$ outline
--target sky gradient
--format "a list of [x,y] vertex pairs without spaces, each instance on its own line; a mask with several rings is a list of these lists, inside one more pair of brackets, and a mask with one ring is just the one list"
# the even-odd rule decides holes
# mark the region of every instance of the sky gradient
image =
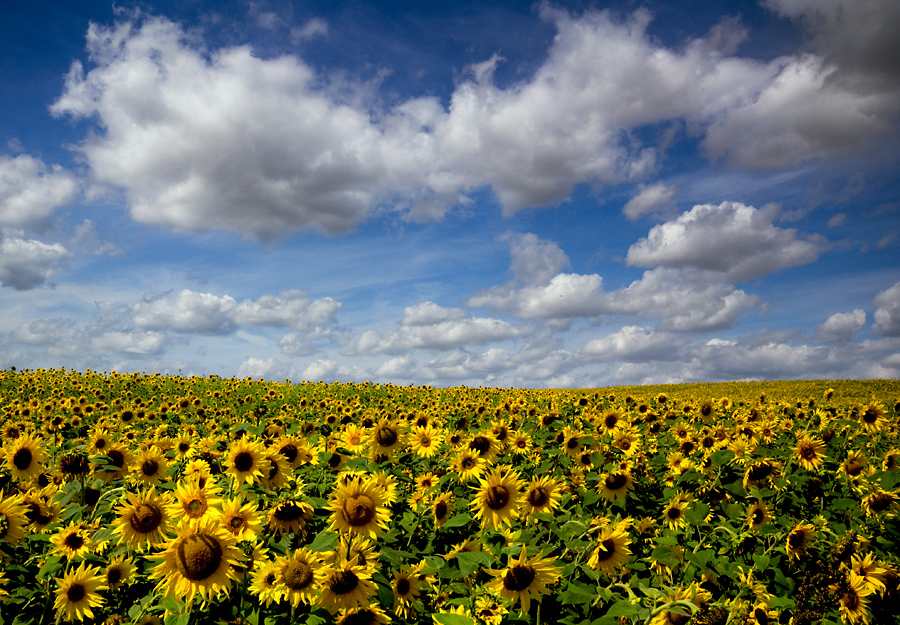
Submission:
[[43,368],[451,386],[580,387],[688,381],[900,377],[900,65],[900,4],[893,0],[801,0],[649,2],[178,2],[68,3],[40,0],[3,8],[0,43],[0,367]]

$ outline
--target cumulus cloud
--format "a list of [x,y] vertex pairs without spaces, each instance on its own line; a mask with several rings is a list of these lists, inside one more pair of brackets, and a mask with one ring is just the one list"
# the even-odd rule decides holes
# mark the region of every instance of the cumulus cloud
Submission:
[[735,202],[723,202],[718,205],[697,205],[674,220],[653,227],[647,236],[630,247],[626,259],[629,265],[645,267],[687,267],[722,273],[728,280],[745,281],[792,266],[806,264],[816,260],[820,253],[829,247],[822,237],[812,236],[799,238],[796,229],[785,229],[772,225],[779,208],[773,205],[758,209]]
[[642,216],[668,213],[675,208],[674,197],[678,187],[660,182],[648,185],[641,185],[638,193],[627,202],[623,208],[623,213],[629,220],[635,220]]
[[178,293],[171,293],[149,296],[132,307],[131,318],[136,327],[153,329],[169,329],[179,333],[209,335],[221,335],[234,333],[239,326],[289,327],[304,332],[320,330],[336,323],[336,314],[341,304],[332,298],[309,299],[302,291],[294,290],[285,291],[277,295],[265,295],[255,300],[245,300],[239,303],[229,295],[221,296],[184,289]]
[[[99,127],[79,145],[94,180],[124,190],[132,216],[139,221],[188,232],[217,227],[268,240],[298,228],[333,233],[346,232],[379,209],[394,210],[413,221],[439,219],[454,206],[469,202],[467,193],[489,185],[507,213],[561,201],[579,184],[603,185],[645,179],[659,168],[660,152],[635,140],[631,129],[681,119],[702,134],[711,157],[725,156],[743,166],[786,166],[853,147],[883,127],[886,112],[881,91],[858,92],[833,81],[820,56],[787,57],[767,64],[733,55],[745,32],[734,20],[724,20],[706,36],[685,42],[677,51],[661,46],[645,32],[652,16],[642,9],[619,21],[606,11],[589,11],[577,16],[543,5],[541,16],[555,24],[557,34],[544,62],[532,76],[503,89],[492,80],[499,56],[472,65],[456,87],[446,109],[435,97],[413,97],[389,110],[378,110],[370,100],[338,97],[354,87],[344,83],[331,90],[299,57],[258,58],[246,45],[207,51],[176,24],[163,18],[135,19],[108,27],[92,24],[86,36],[91,68],[73,62],[63,93],[50,109],[57,115],[95,119]],[[671,188],[659,184],[646,187],[625,208],[631,218],[669,204]],[[294,34],[300,39],[324,33],[325,23],[313,20]],[[71,184],[59,176],[54,186],[71,193]]]
[[29,240],[5,235],[0,242],[0,285],[20,290],[29,290],[43,285],[72,255],[65,247],[58,243],[49,244],[34,240]]
[[78,193],[79,186],[74,176],[57,165],[48,168],[43,161],[25,154],[21,154],[15,157],[0,156],[0,226],[23,226],[33,224],[49,216],[59,207],[73,201]]
[[677,360],[680,355],[680,346],[684,340],[668,332],[661,332],[637,326],[627,326],[602,338],[589,341],[583,345],[576,355],[580,360],[597,361],[618,361],[625,362],[666,361]]
[[58,319],[44,319],[28,322],[21,325],[9,333],[8,338],[22,344],[44,348],[49,355],[78,362],[89,362],[97,357],[106,358],[111,354],[130,357],[147,357],[161,354],[169,343],[165,335],[157,332],[135,331],[129,332],[105,329],[99,326],[90,326],[80,325],[70,320]]
[[893,286],[878,293],[872,302],[877,308],[874,314],[875,323],[873,325],[873,329],[880,334],[893,337],[900,336],[900,282],[896,282]]
[[564,269],[570,267],[569,259],[556,242],[542,239],[531,233],[524,234],[508,234],[502,237],[510,242],[511,263],[510,268],[516,279],[528,284],[542,285],[547,283]]
[[613,314],[631,315],[660,318],[663,329],[680,331],[707,331],[731,327],[742,315],[757,305],[758,298],[734,287],[709,272],[661,268],[645,272],[642,278],[625,287],[610,291],[603,290],[603,278],[596,274],[558,274],[545,286],[531,286],[518,289],[511,285],[496,287],[474,294],[467,302],[467,306],[478,307],[484,306],[506,311],[524,319],[571,319],[581,317],[590,318]]
[[823,323],[818,325],[816,329],[816,335],[823,340],[829,342],[837,342],[846,341],[852,338],[865,325],[866,319],[866,314],[864,310],[860,309],[856,309],[848,313],[836,313],[832,315]]
[[475,317],[457,309],[441,307],[430,301],[422,304],[406,308],[399,329],[384,332],[366,331],[358,339],[348,341],[343,348],[343,353],[349,355],[374,354],[401,354],[415,349],[436,350],[446,350],[463,346],[473,346],[511,339],[527,335],[529,330],[498,319]]

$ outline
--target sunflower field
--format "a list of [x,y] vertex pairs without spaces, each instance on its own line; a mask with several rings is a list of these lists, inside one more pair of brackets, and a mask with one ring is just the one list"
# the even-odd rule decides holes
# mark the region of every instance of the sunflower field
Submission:
[[408,387],[378,384],[265,382],[248,379],[12,369],[0,372],[0,622],[13,625],[64,623],[199,625],[378,624],[463,625],[513,623],[700,625],[897,623],[900,600],[900,384],[897,380],[733,383],[561,390]]

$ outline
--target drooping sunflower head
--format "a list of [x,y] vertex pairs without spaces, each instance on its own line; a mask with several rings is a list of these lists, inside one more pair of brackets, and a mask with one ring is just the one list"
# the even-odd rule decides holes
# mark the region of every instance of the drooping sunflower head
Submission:
[[797,559],[803,555],[812,543],[815,533],[814,525],[801,523],[794,527],[787,535],[785,548],[790,558]]
[[312,519],[313,508],[307,503],[299,499],[290,498],[281,501],[268,511],[267,518],[268,527],[278,533],[291,533],[305,535],[306,522]]
[[22,505],[20,496],[14,495],[0,500],[0,541],[16,545],[21,541],[25,534],[25,528],[28,523],[28,518],[26,515],[26,507]]

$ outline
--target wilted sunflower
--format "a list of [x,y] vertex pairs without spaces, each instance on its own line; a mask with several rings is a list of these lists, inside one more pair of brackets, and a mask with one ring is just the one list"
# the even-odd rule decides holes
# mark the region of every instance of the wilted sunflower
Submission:
[[14,480],[28,480],[42,472],[47,461],[48,457],[39,440],[28,434],[24,434],[8,443],[4,451],[6,466]]
[[786,551],[791,559],[797,559],[804,555],[811,544],[815,535],[815,529],[813,525],[800,523],[789,532],[786,539]]
[[321,584],[324,579],[322,561],[316,554],[305,548],[299,548],[289,557],[280,557],[276,559],[276,592],[279,599],[283,599],[296,608],[301,602],[312,605],[320,593]]
[[779,477],[781,470],[780,463],[775,462],[768,460],[761,460],[753,463],[746,469],[743,480],[743,486],[747,491],[752,487],[760,487],[770,479]]
[[357,477],[344,484],[337,486],[333,492],[328,507],[332,512],[330,522],[332,528],[340,532],[375,537],[387,528],[388,520],[388,512],[381,492],[375,480],[371,477],[363,479]]
[[92,608],[99,607],[104,604],[104,600],[98,591],[107,589],[99,567],[89,566],[83,561],[80,566],[64,575],[62,579],[57,579],[57,590],[54,605],[57,611],[57,617],[72,620],[84,621],[85,617],[93,619],[94,615]]
[[887,491],[879,488],[862,499],[862,506],[865,510],[867,516],[881,515],[892,516],[898,512],[900,498],[896,492],[892,491]]
[[817,438],[813,437],[803,436],[798,441],[794,451],[794,456],[802,467],[809,471],[816,471],[821,465],[825,458],[824,452],[825,448],[825,443]]
[[603,475],[601,478],[599,494],[607,500],[612,502],[616,502],[620,505],[624,504],[627,492],[633,488],[633,481],[631,476],[628,472],[618,471],[613,471]]
[[612,576],[616,570],[622,568],[628,561],[633,553],[627,548],[631,542],[624,528],[617,525],[604,528],[598,538],[598,542],[588,562],[589,566],[602,572],[608,576]]
[[874,593],[866,584],[864,578],[851,571],[848,576],[848,582],[846,592],[839,598],[840,613],[843,622],[852,625],[858,622],[868,623],[870,615],[868,609],[868,596]]
[[311,505],[299,499],[287,499],[279,502],[267,514],[267,526],[277,533],[291,533],[305,536],[305,529],[307,521],[312,519],[313,509]]
[[547,512],[551,512],[559,507],[561,499],[560,485],[553,477],[546,475],[541,477],[532,479],[525,488],[524,495],[522,501],[522,511],[525,516],[529,517],[537,513]]
[[426,458],[433,457],[436,453],[443,440],[443,436],[441,432],[430,425],[426,426],[417,426],[413,428],[411,438],[411,447],[416,456]]
[[236,492],[244,482],[253,484],[261,479],[267,466],[263,447],[259,442],[250,441],[245,437],[233,442],[228,451],[225,461],[225,470],[234,480]]
[[9,543],[15,545],[21,541],[25,534],[24,528],[28,523],[28,519],[26,515],[26,507],[22,505],[20,496],[14,495],[0,500],[0,541]]
[[223,502],[219,521],[221,526],[239,541],[251,541],[255,540],[261,527],[261,521],[257,506],[254,502],[243,503],[240,496],[227,501]]
[[50,541],[54,546],[54,551],[64,556],[70,561],[76,558],[80,558],[91,552],[93,546],[89,532],[80,523],[70,522],[68,526],[60,529],[57,533],[50,537]]
[[480,519],[482,527],[489,527],[495,530],[511,523],[513,518],[518,517],[522,498],[522,485],[517,472],[508,467],[498,467],[484,479],[479,479],[478,493],[470,505],[475,509],[475,518]]
[[354,559],[347,562],[336,563],[325,568],[323,576],[320,605],[333,614],[342,609],[364,608],[369,607],[371,597],[376,593],[376,585],[371,581],[372,569],[367,566],[362,566]]
[[488,573],[495,577],[487,585],[488,589],[513,602],[520,601],[521,614],[525,615],[529,612],[531,597],[541,602],[541,596],[549,592],[547,587],[557,582],[560,576],[562,567],[553,566],[555,558],[542,558],[542,552],[530,560],[527,556],[527,547],[523,545],[518,559],[510,562],[507,568],[502,570],[487,569]]
[[[686,588],[675,588],[664,598],[666,602],[673,603],[676,601],[687,601],[700,608],[711,600],[711,594],[707,591],[702,589],[695,582]],[[682,605],[678,612],[666,610],[661,611],[654,616],[649,625],[682,625],[690,620],[690,616],[686,617],[681,611],[685,609]]]
[[167,542],[164,552],[148,557],[158,562],[149,575],[151,579],[159,579],[156,590],[164,589],[166,595],[173,595],[188,604],[192,603],[198,595],[205,600],[212,599],[222,594],[227,594],[232,580],[237,576],[231,567],[243,560],[243,554],[236,546],[236,539],[220,527],[215,520],[209,519],[197,525],[178,528],[176,537]]
[[140,494],[126,493],[128,502],[116,509],[117,517],[114,523],[115,528],[114,533],[118,534],[121,541],[126,543],[133,548],[139,548],[145,544],[155,545],[164,541],[168,530],[171,516],[169,510],[172,502],[168,495],[164,493],[156,494],[155,487],[151,487],[149,491]]
[[888,472],[896,472],[900,466],[900,449],[893,448],[886,453],[882,461],[882,470]]

